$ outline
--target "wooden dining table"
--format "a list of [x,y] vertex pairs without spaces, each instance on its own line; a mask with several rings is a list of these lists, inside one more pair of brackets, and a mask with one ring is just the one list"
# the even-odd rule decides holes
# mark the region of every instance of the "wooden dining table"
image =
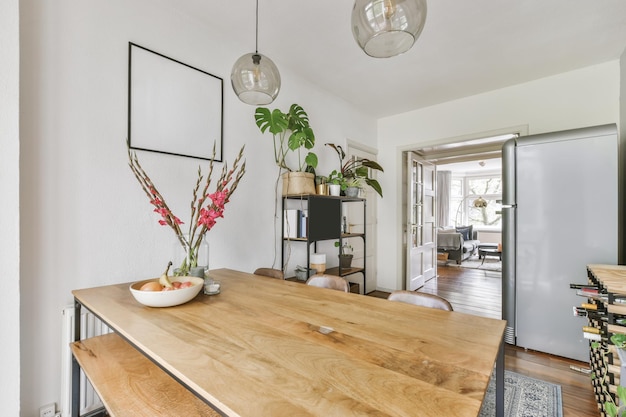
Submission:
[[[182,386],[222,415],[247,417],[340,416],[478,416],[491,377],[495,374],[497,416],[503,416],[504,321],[422,307],[358,294],[335,291],[228,269],[210,270],[211,278],[221,281],[221,292],[216,295],[200,294],[185,304],[164,308],[147,307],[137,302],[129,291],[129,283],[73,290],[76,309],[87,308],[134,348],[171,376]],[[170,415],[176,415],[177,404],[172,403]]]

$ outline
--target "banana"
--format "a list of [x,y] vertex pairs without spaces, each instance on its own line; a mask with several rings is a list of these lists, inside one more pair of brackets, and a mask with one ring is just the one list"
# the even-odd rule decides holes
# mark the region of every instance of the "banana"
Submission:
[[159,279],[159,283],[163,286],[169,288],[173,288],[173,286],[168,276],[168,271],[172,264],[171,260],[167,265],[166,269]]

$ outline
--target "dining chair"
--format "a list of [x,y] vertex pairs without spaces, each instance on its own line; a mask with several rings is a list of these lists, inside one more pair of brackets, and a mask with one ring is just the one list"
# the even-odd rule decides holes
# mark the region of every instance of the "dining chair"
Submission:
[[332,275],[314,275],[306,281],[306,285],[317,286],[315,287],[326,288],[345,292],[349,292],[349,284],[347,280],[341,277]]
[[453,311],[453,308],[449,301],[439,296],[432,294],[422,292],[401,290],[397,290],[392,292],[388,297],[387,300],[407,303],[426,307],[435,308],[448,311]]
[[284,275],[282,271],[278,269],[270,268],[265,268],[261,267],[263,268],[257,268],[254,272],[255,275],[267,276],[268,277],[280,279],[284,279]]

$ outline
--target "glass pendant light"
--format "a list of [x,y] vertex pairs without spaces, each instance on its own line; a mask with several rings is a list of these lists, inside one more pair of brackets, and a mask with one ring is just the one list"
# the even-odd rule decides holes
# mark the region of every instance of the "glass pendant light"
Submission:
[[410,49],[421,33],[425,23],[427,11],[426,0],[355,0],[351,20],[354,38],[367,55],[378,58],[391,57],[405,52]]
[[231,83],[234,91],[240,100],[245,103],[253,105],[266,105],[272,103],[279,93],[281,80],[279,72],[275,64],[267,57],[258,53],[258,0],[256,3],[256,49],[254,53],[249,53],[242,56],[236,61],[231,72]]

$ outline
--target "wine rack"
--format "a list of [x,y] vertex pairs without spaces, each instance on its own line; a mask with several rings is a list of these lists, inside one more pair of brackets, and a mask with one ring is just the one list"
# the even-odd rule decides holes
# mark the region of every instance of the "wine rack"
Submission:
[[[626,267],[614,265],[588,265],[587,272],[589,285],[587,290],[578,287],[579,294],[587,297],[586,302],[575,308],[579,315],[586,315],[589,324],[583,328],[586,337],[590,339],[590,366],[592,376],[591,380],[599,411],[602,417],[607,417],[604,407],[605,402],[610,401],[617,403],[617,388],[620,384],[621,370],[621,364],[616,347],[612,344],[610,339],[613,334],[618,333],[626,334]],[[581,313],[584,309],[586,314]]]

